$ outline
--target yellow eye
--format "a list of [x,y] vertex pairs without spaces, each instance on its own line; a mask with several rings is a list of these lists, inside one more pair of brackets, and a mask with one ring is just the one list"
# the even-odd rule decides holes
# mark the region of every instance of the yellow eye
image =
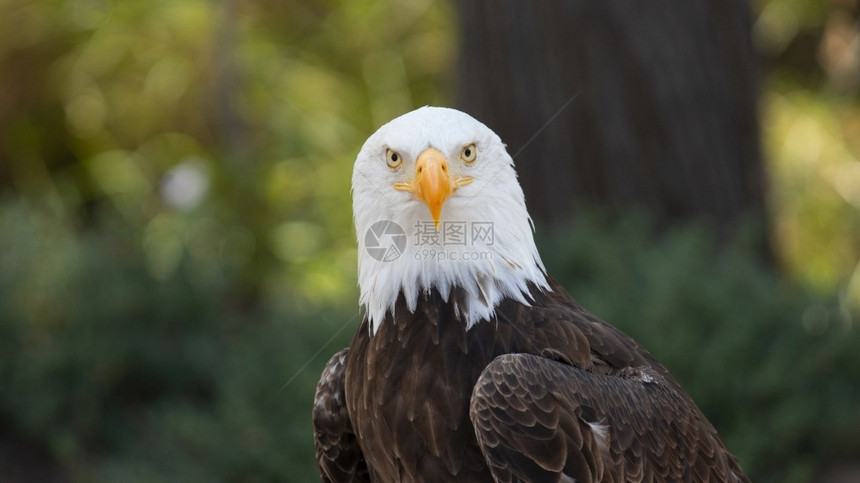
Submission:
[[386,161],[389,168],[393,169],[397,169],[402,163],[402,157],[396,152],[390,149],[386,149]]
[[469,163],[473,163],[476,159],[477,154],[477,150],[474,143],[465,147],[461,153],[460,157],[464,162]]

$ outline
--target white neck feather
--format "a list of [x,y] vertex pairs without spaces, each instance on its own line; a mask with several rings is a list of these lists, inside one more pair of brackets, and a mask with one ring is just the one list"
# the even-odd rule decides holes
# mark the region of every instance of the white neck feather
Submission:
[[[383,235],[376,244],[372,236],[369,241],[365,234],[380,218],[370,210],[356,216],[356,226],[369,228],[359,234],[359,266],[360,304],[365,306],[372,331],[376,332],[389,311],[393,314],[399,294],[403,292],[409,312],[415,312],[419,296],[435,288],[447,302],[454,287],[463,289],[465,296],[455,310],[469,329],[480,320],[490,320],[496,307],[506,296],[528,305],[530,283],[542,289],[548,289],[545,270],[534,243],[529,219],[523,206],[520,213],[512,213],[510,209],[493,211],[492,216],[474,216],[474,207],[447,210],[450,216],[444,217],[439,232],[435,231],[429,217],[422,213],[428,209],[422,204],[402,210],[402,216],[393,216],[389,227],[396,231],[401,227],[405,237],[405,249],[398,255],[388,250],[392,244],[397,245],[397,236]],[[463,229],[467,243],[463,245],[448,243],[443,239],[446,230],[458,230]],[[383,252],[393,259],[382,262]],[[480,215],[487,215],[489,210],[480,210]],[[379,248],[372,255],[367,249]]]

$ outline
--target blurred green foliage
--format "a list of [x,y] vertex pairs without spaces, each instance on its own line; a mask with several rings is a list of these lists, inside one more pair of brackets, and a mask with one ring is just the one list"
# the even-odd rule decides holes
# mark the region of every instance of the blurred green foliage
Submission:
[[[311,316],[290,312],[239,309],[223,296],[231,294],[229,277],[216,276],[230,270],[217,261],[202,267],[183,261],[172,276],[158,281],[148,272],[146,255],[133,228],[117,215],[100,218],[98,234],[81,234],[68,219],[22,203],[7,203],[0,219],[0,252],[13,255],[0,258],[0,416],[0,436],[18,435],[17,445],[44,449],[70,479],[77,481],[232,481],[310,480],[315,471],[310,420],[311,400],[321,362],[316,351],[331,346],[330,334],[340,334],[333,348],[346,344],[351,333],[340,329],[358,320],[319,309]],[[197,278],[201,270],[209,272],[204,283]]]
[[754,37],[765,61],[767,88],[762,98],[762,133],[769,170],[770,206],[774,227],[772,237],[786,274],[818,293],[838,292],[842,304],[860,310],[860,161],[860,39],[857,27],[858,8],[856,2],[804,0],[761,0],[756,3],[760,11],[754,30]]
[[[0,453],[0,480],[23,479],[46,467],[63,481],[315,481],[310,413],[314,385],[328,356],[348,343],[356,325],[355,248],[349,193],[352,159],[367,135],[385,121],[420,104],[449,104],[457,26],[449,3],[422,1],[238,1],[0,0],[0,452],[11,448],[21,468],[5,467]],[[736,246],[718,251],[706,231],[684,226],[657,237],[643,215],[611,221],[597,213],[539,242],[551,272],[586,306],[638,339],[669,367],[713,421],[756,481],[808,481],[827,463],[858,460],[860,358],[855,320],[860,297],[860,130],[860,114],[850,60],[859,45],[844,28],[844,9],[812,0],[768,0],[757,3],[756,39],[772,66],[762,107],[777,252],[791,283],[760,265],[741,236]]]

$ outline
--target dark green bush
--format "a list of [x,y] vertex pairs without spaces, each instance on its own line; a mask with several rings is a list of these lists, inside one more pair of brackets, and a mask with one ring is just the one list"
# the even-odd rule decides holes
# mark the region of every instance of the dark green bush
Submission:
[[159,282],[150,276],[132,230],[116,219],[101,220],[99,233],[79,230],[62,217],[46,215],[44,211],[7,203],[0,217],[0,427],[12,432],[20,443],[44,449],[72,480],[123,481],[313,481],[316,477],[310,419],[312,396],[321,367],[329,355],[349,341],[350,331],[328,344],[329,338],[350,318],[334,314],[301,315],[230,306],[233,288],[227,279],[203,285],[190,284],[182,266],[175,277]]

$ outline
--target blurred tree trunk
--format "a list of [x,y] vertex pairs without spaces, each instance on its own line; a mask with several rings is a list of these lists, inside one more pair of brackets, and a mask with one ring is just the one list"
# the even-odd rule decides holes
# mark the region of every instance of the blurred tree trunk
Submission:
[[555,2],[534,2],[471,0],[456,3],[460,21],[459,106],[487,124],[500,135],[515,158],[532,216],[542,225],[564,225],[582,206],[595,205],[622,209],[637,205],[648,208],[664,226],[681,220],[703,219],[728,237],[748,214],[759,218],[765,236],[764,180],[757,119],[758,61],[751,39],[752,18],[749,4],[741,0],[653,0],[648,2],[571,0]]

